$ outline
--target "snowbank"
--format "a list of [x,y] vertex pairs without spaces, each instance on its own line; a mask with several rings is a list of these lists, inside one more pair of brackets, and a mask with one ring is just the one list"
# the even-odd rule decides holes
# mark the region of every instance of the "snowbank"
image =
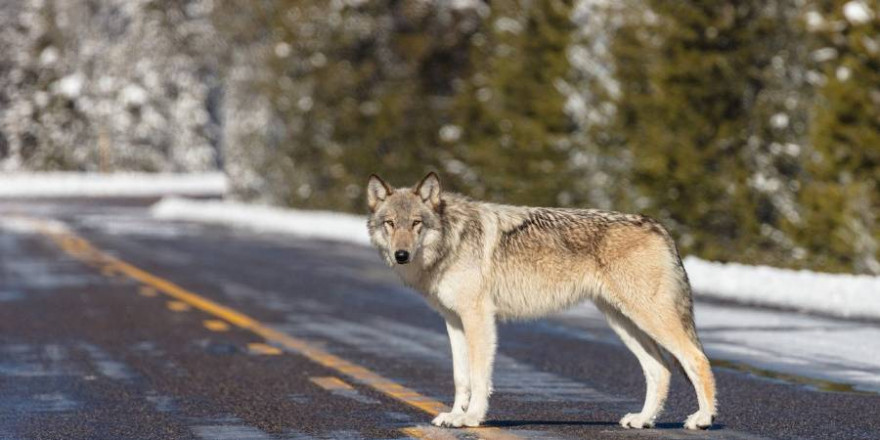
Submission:
[[782,269],[764,266],[752,266],[734,263],[711,262],[688,256],[683,260],[694,290],[698,295],[730,300],[742,303],[790,308],[807,311],[820,312],[843,317],[880,318],[880,277],[861,275],[832,274]]
[[178,198],[166,198],[152,206],[152,216],[161,219],[194,221],[243,227],[258,231],[291,234],[312,238],[344,241],[364,245],[370,245],[366,229],[366,219],[361,216],[332,212],[295,210],[225,201],[203,201]]
[[[723,299],[751,305],[781,307],[845,317],[880,318],[880,277],[830,274],[755,266],[711,262],[688,256],[684,261],[696,296]],[[264,232],[287,233],[308,237],[344,241],[364,245],[369,245],[365,217],[338,213],[294,210],[222,201],[203,201],[167,198],[152,207],[152,214],[159,219],[196,221],[244,227]]]
[[43,232],[47,232],[55,234],[69,232],[69,229],[65,223],[57,220],[46,218],[35,221],[32,219],[13,215],[11,216],[4,216],[0,217],[0,229],[18,234],[27,234],[34,235]]
[[124,173],[107,174],[64,172],[50,173],[10,173],[0,175],[0,198],[21,197],[156,197],[170,195],[205,196],[215,196],[224,194],[227,189],[227,180],[223,173],[178,174]]

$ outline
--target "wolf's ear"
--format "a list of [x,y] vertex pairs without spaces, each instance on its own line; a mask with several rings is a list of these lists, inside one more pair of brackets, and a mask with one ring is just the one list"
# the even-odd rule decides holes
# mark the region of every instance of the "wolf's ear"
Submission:
[[388,197],[393,191],[391,187],[375,174],[372,174],[369,179],[367,189],[367,199],[370,210],[375,211],[378,205]]
[[419,195],[423,202],[430,203],[435,210],[440,204],[440,196],[441,188],[439,178],[436,173],[430,171],[415,188],[414,192]]

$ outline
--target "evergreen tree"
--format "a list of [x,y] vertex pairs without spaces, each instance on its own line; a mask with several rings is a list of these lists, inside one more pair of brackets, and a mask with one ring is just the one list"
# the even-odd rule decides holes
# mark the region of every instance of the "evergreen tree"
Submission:
[[214,29],[207,17],[212,2],[202,0],[135,2],[109,0],[95,3],[83,0],[6,2],[1,8],[0,47],[5,55],[0,67],[0,169],[107,171],[204,171],[218,168],[217,145],[218,120],[212,112],[209,95],[216,91],[217,83],[211,53]]
[[[709,259],[831,270],[877,271],[876,197],[877,49],[876,14],[863,1],[812,0],[816,11],[802,27],[803,0],[687,1],[635,0],[598,5],[586,0],[573,4],[560,0],[431,3],[414,0],[327,3],[317,0],[262,1],[245,10],[220,3],[227,15],[217,19],[235,54],[227,80],[227,155],[235,147],[236,181],[246,180],[245,191],[265,200],[292,206],[362,211],[364,176],[377,170],[395,182],[413,182],[431,168],[443,172],[445,188],[491,200],[536,205],[596,206],[652,214],[670,226],[684,251]],[[599,9],[608,14],[605,26],[588,31],[572,26]],[[826,59],[819,72],[808,72],[811,57]],[[846,18],[847,5],[863,8],[862,18]],[[825,18],[825,26],[808,25],[814,14]],[[804,37],[808,27],[817,38]]]
[[798,237],[823,267],[836,270],[854,270],[880,274],[880,225],[877,214],[880,210],[880,75],[880,20],[876,2],[872,2],[874,9],[864,1],[823,0],[815,2],[814,8],[807,15],[807,24],[814,33],[817,53],[821,54],[818,68],[822,79],[811,125],[812,156],[808,162],[809,175],[804,184],[801,200],[806,216],[805,226]]
[[452,160],[462,165],[461,178],[476,196],[512,203],[539,205],[554,205],[570,203],[571,172],[567,162],[572,144],[568,136],[574,131],[571,121],[564,111],[565,97],[560,90],[560,85],[569,75],[571,70],[566,55],[574,30],[571,20],[571,3],[559,0],[533,2],[528,8],[517,1],[492,2],[491,14],[481,32],[472,37],[470,61],[473,68],[457,96],[454,116],[455,126],[461,128],[461,137],[454,145]]
[[[418,1],[384,1],[327,5],[323,0],[265,2],[260,13],[253,14],[251,23],[240,24],[237,32],[263,41],[265,74],[253,85],[259,96],[267,98],[271,115],[263,158],[260,162],[274,201],[294,206],[359,211],[363,209],[363,187],[366,177],[373,172],[380,172],[392,182],[414,182],[429,170],[442,168],[435,146],[457,73],[466,65],[466,38],[479,19],[473,10],[455,11],[446,3],[431,4]],[[231,10],[226,14],[234,15],[240,12]]]
[[[637,193],[621,204],[623,209],[641,211],[660,217],[679,235],[684,252],[692,252],[704,258],[724,260],[735,256],[738,261],[757,262],[778,261],[786,238],[777,232],[784,201],[773,201],[772,190],[754,184],[763,168],[795,177],[798,171],[796,163],[786,170],[769,151],[798,140],[798,132],[767,129],[766,112],[783,99],[767,92],[775,81],[770,70],[780,45],[792,41],[785,36],[786,18],[779,13],[793,7],[787,2],[690,1],[647,1],[648,9],[632,7],[614,38],[613,49],[620,92],[616,100],[617,116],[605,136],[609,154],[623,154],[629,159],[630,179]],[[760,164],[754,159],[762,155],[769,158]],[[761,101],[764,111],[755,111]]]

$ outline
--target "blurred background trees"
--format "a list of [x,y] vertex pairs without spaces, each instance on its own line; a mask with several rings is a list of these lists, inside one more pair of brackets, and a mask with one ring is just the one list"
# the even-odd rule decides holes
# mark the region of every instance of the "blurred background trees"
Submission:
[[248,3],[200,0],[29,1],[4,3],[0,10],[0,161],[2,169],[150,170],[189,171],[222,168],[230,177],[237,198],[298,207],[362,211],[364,177],[375,171],[397,184],[412,183],[430,169],[440,171],[446,188],[493,201],[539,205],[585,206],[641,212],[661,218],[679,239],[683,252],[714,260],[880,274],[880,28],[880,3],[866,0],[675,1],[649,0],[451,0],[261,0]]
[[626,15],[611,44],[621,91],[613,103],[618,112],[611,124],[601,128],[616,137],[616,149],[626,149],[632,158],[627,177],[636,192],[627,209],[650,212],[677,230],[685,247],[712,260],[733,254],[742,259],[772,264],[779,251],[795,259],[801,251],[779,231],[783,224],[800,222],[791,185],[803,176],[799,160],[802,145],[807,141],[805,130],[809,92],[804,79],[806,51],[803,33],[797,27],[797,3],[790,1],[669,2],[660,0],[647,2],[648,9]]
[[819,265],[845,270],[852,268],[859,272],[880,273],[878,254],[880,247],[880,147],[880,16],[880,5],[876,2],[825,0],[808,4],[805,23],[815,42],[813,55],[817,94],[810,126],[809,151],[804,166],[807,172],[798,196],[804,215],[802,227],[792,227],[789,231],[806,249]]
[[0,168],[12,169],[104,171],[125,170],[164,171],[197,171],[217,168],[219,159],[219,122],[212,103],[220,94],[220,83],[210,54],[216,41],[208,1],[181,2],[169,0],[147,1],[112,0],[96,2],[85,0],[56,1],[22,0],[0,3]]

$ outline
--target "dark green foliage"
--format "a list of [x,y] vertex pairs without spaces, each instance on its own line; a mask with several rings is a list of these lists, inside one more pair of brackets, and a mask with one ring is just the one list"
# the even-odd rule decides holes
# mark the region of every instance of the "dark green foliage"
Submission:
[[454,143],[450,155],[468,168],[462,177],[474,176],[465,182],[469,190],[476,196],[510,203],[540,205],[555,205],[565,201],[563,194],[571,185],[568,163],[572,125],[563,110],[565,98],[555,87],[555,83],[564,79],[569,73],[570,69],[565,53],[570,43],[573,26],[569,18],[571,6],[564,1],[537,2],[534,7],[523,11],[517,1],[493,1],[491,14],[481,32],[473,36],[469,60],[472,67],[456,99],[451,118],[462,131],[461,139]]
[[619,115],[608,129],[614,142],[605,147],[608,154],[620,154],[621,149],[631,158],[629,178],[637,194],[619,199],[627,210],[641,210],[664,219],[679,237],[683,250],[705,258],[792,267],[840,269],[827,263],[829,254],[841,258],[847,251],[814,234],[813,212],[826,206],[797,204],[809,192],[803,191],[802,181],[808,178],[805,165],[809,158],[807,123],[812,92],[805,78],[808,49],[796,1],[706,2],[702,1],[670,2],[648,1],[655,15],[647,17],[639,11],[627,14],[628,20],[618,31],[613,47],[622,94],[614,100]]
[[279,123],[271,140],[267,173],[279,175],[273,198],[292,206],[359,211],[363,208],[363,184],[370,173],[379,171],[393,182],[414,182],[429,170],[440,168],[439,155],[433,149],[453,91],[452,82],[466,66],[466,41],[474,26],[469,17],[460,17],[424,2],[377,1],[329,7],[326,1],[264,1],[263,13],[255,17],[254,27],[268,29],[268,70],[259,86],[260,93],[271,98],[270,107]]
[[[430,170],[440,171],[444,187],[492,201],[531,205],[584,206],[598,199],[603,207],[658,216],[672,230],[684,252],[708,259],[836,271],[878,272],[880,148],[880,31],[877,18],[854,26],[842,17],[843,0],[705,1],[632,0],[608,4],[607,33],[589,32],[591,42],[572,23],[573,2],[560,0],[501,0],[458,10],[447,2],[396,0],[329,2],[318,0],[264,0],[244,9],[224,2],[216,12],[218,28],[253,59],[252,79],[240,95],[266,118],[255,130],[226,142],[243,141],[244,156],[260,182],[239,194],[297,207],[363,212],[365,178],[374,171],[396,184],[413,183]],[[613,67],[611,85],[601,72],[576,71],[569,57],[573,48],[594,43]],[[827,19],[827,27],[808,29],[804,15],[814,9]],[[838,56],[816,64],[815,50],[832,46]],[[568,105],[578,96],[593,107],[575,115]],[[600,169],[601,178],[582,173]]]
[[[236,30],[250,36],[258,29],[269,29],[266,79],[256,85],[259,94],[269,98],[273,115],[278,118],[277,134],[271,137],[265,174],[277,176],[274,200],[294,206],[358,211],[364,208],[362,189],[366,176],[375,171],[396,183],[413,183],[431,169],[444,173],[444,187],[498,200],[518,203],[557,204],[559,194],[565,190],[568,149],[565,137],[572,129],[563,110],[564,98],[554,84],[570,72],[565,53],[573,27],[569,18],[572,5],[562,0],[539,2],[525,10],[515,1],[495,3],[488,18],[478,9],[454,10],[444,3],[382,0],[329,9],[324,1],[264,2],[250,25]],[[289,48],[289,54],[278,55],[279,44]],[[507,30],[495,25],[507,22]]]
[[805,227],[797,231],[797,237],[817,258],[817,264],[832,269],[880,273],[880,222],[877,217],[880,210],[880,77],[880,22],[876,2],[866,2],[874,7],[874,17],[865,23],[849,21],[843,12],[846,0],[824,0],[813,5],[825,20],[814,28],[815,46],[837,55],[817,66],[824,76],[824,85],[820,86],[811,127],[810,139],[814,153],[807,164],[809,175],[805,180],[800,202],[805,206]]

